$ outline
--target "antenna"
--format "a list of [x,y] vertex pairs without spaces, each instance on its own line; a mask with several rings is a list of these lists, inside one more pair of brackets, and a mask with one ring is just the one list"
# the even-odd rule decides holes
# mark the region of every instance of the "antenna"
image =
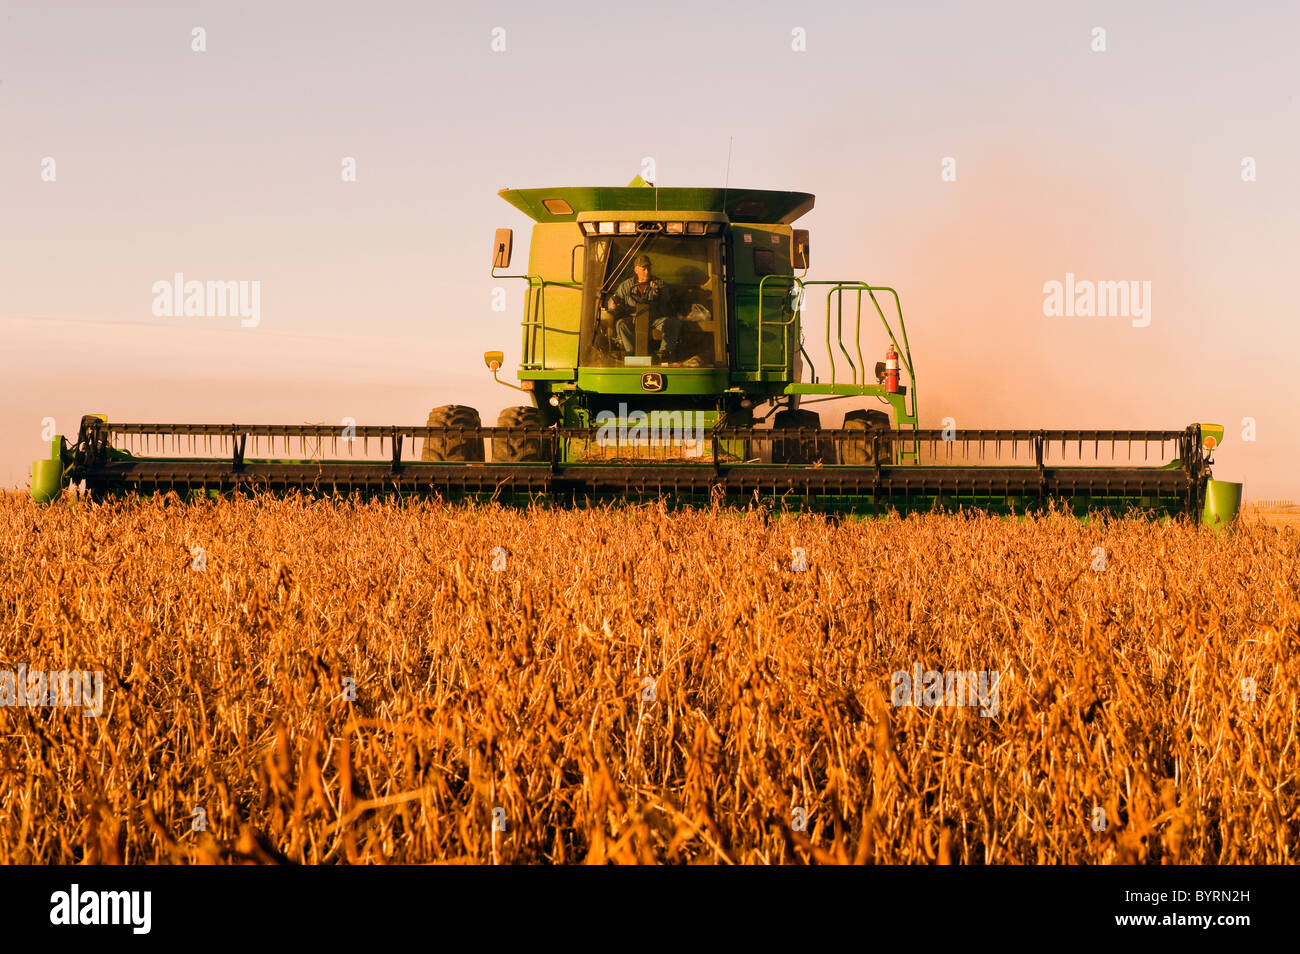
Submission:
[[720,211],[725,215],[726,211],[726,199],[729,182],[729,173],[732,156],[732,146],[734,141],[734,137],[729,137],[728,153],[726,171],[724,177],[724,184],[723,207]]

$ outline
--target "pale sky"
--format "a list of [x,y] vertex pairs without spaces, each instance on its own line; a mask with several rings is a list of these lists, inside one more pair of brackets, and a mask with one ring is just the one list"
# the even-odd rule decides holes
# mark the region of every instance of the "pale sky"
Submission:
[[[652,157],[659,185],[720,186],[732,138],[731,186],[812,191],[812,278],[865,280],[899,289],[916,362],[923,424],[953,415],[959,427],[1179,428],[1199,420],[1228,426],[1215,474],[1245,483],[1248,497],[1300,497],[1295,416],[1300,396],[1300,327],[1291,293],[1300,264],[1299,4],[1209,3],[908,3],[889,7],[767,2],[471,4],[454,13],[426,3],[42,3],[6,0],[0,12],[0,483],[25,487],[45,416],[73,434],[81,413],[102,412],[117,420],[420,423],[435,404],[471,403],[489,424],[514,398],[482,369],[482,351],[503,348],[511,377],[520,347],[521,288],[507,282],[508,312],[491,310],[490,245],[495,227],[515,227],[517,256],[526,254],[528,221],[495,195],[503,187],[625,184]],[[179,271],[193,279],[261,282],[261,320],[154,317],[152,284]],[[1044,285],[1069,273],[1081,280],[1151,282],[1151,322],[1043,315]],[[343,158],[356,159],[356,182],[341,180]],[[956,159],[956,182],[940,178],[944,157]],[[1244,418],[1254,419],[1256,441],[1241,441]],[[192,50],[194,28],[205,30],[206,52]],[[1253,158],[1257,181],[1242,181],[1244,158]],[[1095,27],[1105,29],[1105,52],[1092,51]],[[491,49],[495,27],[505,29],[505,51]],[[806,51],[791,49],[796,27],[806,35]],[[805,336],[824,338],[810,315]]]

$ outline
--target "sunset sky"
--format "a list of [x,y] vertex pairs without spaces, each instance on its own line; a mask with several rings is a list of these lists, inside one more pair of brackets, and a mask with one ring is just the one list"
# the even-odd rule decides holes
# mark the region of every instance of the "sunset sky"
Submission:
[[[507,283],[508,312],[491,310],[490,244],[495,227],[516,229],[516,256],[525,256],[529,221],[495,194],[504,187],[626,184],[652,157],[659,186],[721,186],[737,186],[812,191],[812,278],[865,280],[899,289],[917,368],[923,425],[953,416],[959,427],[1179,428],[1200,420],[1228,426],[1215,476],[1245,481],[1247,497],[1300,499],[1296,414],[1300,396],[1300,325],[1294,293],[1300,266],[1300,3],[919,3],[861,6],[760,2],[495,4],[363,3],[44,3],[8,0],[0,13],[0,483],[24,488],[46,416],[72,435],[83,412],[136,421],[421,423],[435,404],[476,405],[488,424],[515,399],[482,368],[484,349],[504,349],[510,377],[520,354],[521,283]],[[260,323],[242,328],[238,318],[155,317],[152,285],[179,272],[194,280],[260,281]],[[1151,320],[1043,315],[1045,282],[1075,280],[1151,282]],[[356,159],[356,182],[342,181],[344,157]],[[956,182],[941,179],[943,158],[955,158]],[[820,406],[832,426],[847,403]],[[1244,418],[1254,419],[1257,440],[1241,441]],[[1095,27],[1105,28],[1105,51],[1093,51]],[[504,29],[505,50],[493,51],[493,28]],[[791,49],[795,29],[805,31],[806,51]],[[203,30],[207,51],[193,51],[195,27]],[[1247,156],[1258,178],[1242,181]]]

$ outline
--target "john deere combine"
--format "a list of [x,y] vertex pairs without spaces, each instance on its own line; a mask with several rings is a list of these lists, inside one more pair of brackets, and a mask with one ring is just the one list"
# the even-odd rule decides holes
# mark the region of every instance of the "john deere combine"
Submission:
[[[940,430],[919,428],[916,373],[897,292],[868,282],[808,279],[809,233],[791,226],[815,201],[808,193],[730,189],[654,188],[638,180],[628,187],[504,190],[501,197],[535,220],[527,268],[510,274],[512,232],[497,230],[492,276],[521,282],[526,289],[518,386],[500,380],[501,351],[484,355],[495,379],[520,393],[520,405],[503,411],[495,427],[484,427],[476,409],[458,404],[435,407],[424,426],[115,423],[100,416],[84,416],[74,443],[55,437],[49,458],[33,464],[32,495],[42,501],[83,480],[88,492],[226,493],[239,490],[440,494],[444,496],[575,502],[605,498],[754,501],[864,513],[969,507],[1004,512],[1030,511],[1054,501],[1080,514],[1095,510],[1173,515],[1226,523],[1235,516],[1241,485],[1212,480],[1209,454],[1223,438],[1223,427],[1198,423],[1175,430]],[[811,403],[850,398],[878,400],[879,409],[850,410],[839,429],[824,429]]]

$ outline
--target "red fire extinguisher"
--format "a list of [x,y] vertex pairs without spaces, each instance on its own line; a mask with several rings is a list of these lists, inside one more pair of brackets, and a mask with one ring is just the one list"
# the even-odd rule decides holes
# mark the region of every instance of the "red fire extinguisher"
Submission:
[[898,354],[891,342],[886,352],[885,371],[885,388],[887,393],[899,393],[899,363]]

